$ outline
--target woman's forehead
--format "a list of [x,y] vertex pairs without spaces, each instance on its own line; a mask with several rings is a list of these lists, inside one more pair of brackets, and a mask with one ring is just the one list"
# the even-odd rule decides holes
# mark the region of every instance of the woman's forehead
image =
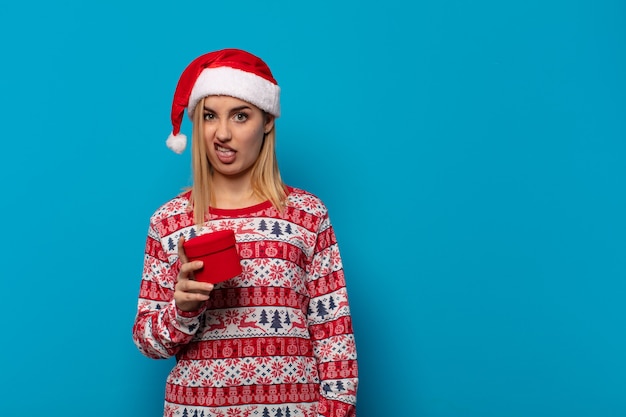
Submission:
[[261,110],[258,107],[246,101],[231,96],[223,95],[211,95],[205,97],[203,104],[205,108],[216,109],[218,108],[221,109],[247,108]]

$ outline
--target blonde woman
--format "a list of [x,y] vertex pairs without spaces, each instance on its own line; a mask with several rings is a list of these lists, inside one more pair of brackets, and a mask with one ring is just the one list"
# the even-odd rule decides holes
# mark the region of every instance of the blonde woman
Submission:
[[[133,328],[133,338],[141,353],[152,358],[177,357],[166,383],[164,416],[229,416],[282,417],[355,416],[358,377],[356,349],[341,258],[327,209],[320,199],[306,191],[285,185],[281,179],[275,152],[276,119],[280,116],[280,88],[265,62],[248,52],[236,49],[225,49],[200,56],[190,63],[180,76],[172,106],[172,132],[166,145],[181,154],[186,146],[186,137],[179,132],[185,111],[192,121],[192,187],[161,206],[150,218],[136,319]],[[226,230],[234,232],[241,270],[239,275],[216,284],[197,280],[194,274],[220,266],[188,260],[183,245],[198,236]]]

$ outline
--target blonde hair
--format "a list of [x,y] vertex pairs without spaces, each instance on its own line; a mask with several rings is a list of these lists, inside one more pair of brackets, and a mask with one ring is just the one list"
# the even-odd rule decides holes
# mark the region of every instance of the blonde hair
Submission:
[[[202,129],[204,98],[197,103],[193,116],[192,139],[192,161],[193,181],[190,200],[193,211],[194,222],[197,227],[201,226],[208,220],[210,207],[214,202],[214,196],[212,188],[212,168],[207,157],[206,146]],[[284,210],[287,194],[286,187],[281,178],[275,148],[275,124],[271,131],[266,134],[260,153],[252,168],[251,184],[254,194],[264,200],[269,200],[280,213]]]

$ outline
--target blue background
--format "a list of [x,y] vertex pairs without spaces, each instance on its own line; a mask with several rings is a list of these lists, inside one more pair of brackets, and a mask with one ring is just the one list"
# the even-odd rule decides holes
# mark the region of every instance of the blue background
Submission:
[[179,74],[196,55],[224,47],[242,47],[266,59],[282,87],[283,114],[277,125],[280,166],[287,183],[315,192],[328,204],[344,258],[360,359],[359,416],[489,417],[626,416],[626,4],[622,1],[348,1],[126,2],[116,1],[9,2],[0,13],[2,68],[0,90],[3,149],[0,156],[3,237],[0,414],[9,417],[42,415],[144,417],[161,415],[164,379],[173,362],[142,358],[131,339],[148,217],[161,204],[191,183],[189,150],[180,157],[166,149],[171,99]]

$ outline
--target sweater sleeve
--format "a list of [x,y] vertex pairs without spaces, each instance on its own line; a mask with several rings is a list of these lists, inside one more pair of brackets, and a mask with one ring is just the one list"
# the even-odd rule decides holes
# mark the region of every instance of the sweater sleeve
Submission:
[[356,395],[358,380],[356,348],[342,263],[335,235],[327,213],[320,223],[313,257],[308,269],[309,278],[308,289],[311,297],[308,312],[308,317],[314,352],[317,359],[320,379],[320,400],[318,406],[318,415],[326,417],[354,417],[356,412]]
[[163,359],[173,356],[192,339],[199,326],[199,321],[203,310],[192,312],[184,312],[176,307],[173,297],[176,278],[180,268],[180,263],[177,256],[168,256],[162,245],[161,240],[155,228],[151,225],[148,232],[146,244],[142,277],[136,317],[133,327],[133,340],[141,353],[150,358]]

